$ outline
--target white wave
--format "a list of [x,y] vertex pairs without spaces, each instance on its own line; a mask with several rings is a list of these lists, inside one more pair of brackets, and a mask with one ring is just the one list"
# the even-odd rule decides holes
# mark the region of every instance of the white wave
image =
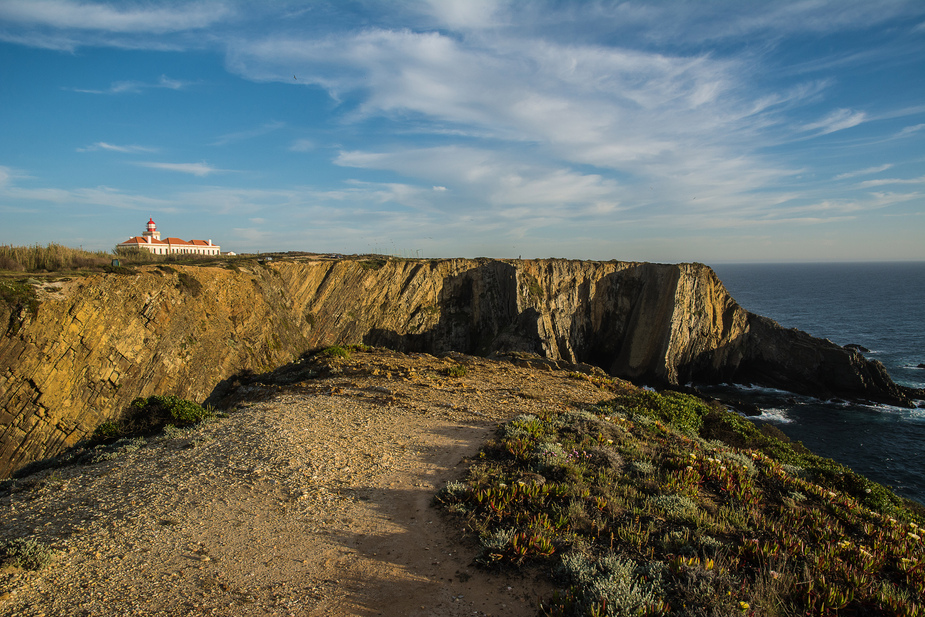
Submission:
[[778,408],[762,408],[759,416],[752,417],[756,420],[765,421],[780,424],[784,424],[794,422],[788,415],[787,410]]

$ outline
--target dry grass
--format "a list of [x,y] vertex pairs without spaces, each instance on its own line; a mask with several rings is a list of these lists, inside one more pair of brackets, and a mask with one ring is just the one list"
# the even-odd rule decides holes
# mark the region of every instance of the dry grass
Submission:
[[216,256],[184,255],[155,255],[144,250],[134,249],[118,249],[112,252],[102,251],[87,251],[52,243],[45,246],[36,245],[27,247],[22,246],[0,245],[0,271],[40,273],[38,272],[69,272],[85,270],[100,271],[110,267],[113,259],[119,259],[122,266],[127,266],[152,263],[194,263],[217,260]]

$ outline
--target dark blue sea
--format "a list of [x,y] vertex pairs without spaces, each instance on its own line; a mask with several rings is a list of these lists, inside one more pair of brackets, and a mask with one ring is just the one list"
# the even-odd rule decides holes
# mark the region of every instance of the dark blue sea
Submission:
[[[881,361],[896,383],[921,388],[925,387],[925,370],[916,366],[925,362],[925,262],[899,263],[819,264],[720,264],[712,266],[732,296],[744,309],[773,319],[785,327],[799,329],[842,345],[857,344],[872,350],[864,356]],[[773,422],[792,439],[799,440],[816,453],[838,461],[879,483],[892,487],[896,493],[925,504],[925,408],[909,409],[889,406],[827,403],[807,397],[795,397],[790,403],[778,392],[756,389],[748,392],[764,410],[759,419]]]

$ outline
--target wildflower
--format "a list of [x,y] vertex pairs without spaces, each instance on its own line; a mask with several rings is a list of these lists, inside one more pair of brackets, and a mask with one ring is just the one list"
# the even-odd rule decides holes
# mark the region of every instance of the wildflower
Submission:
[[746,611],[751,607],[748,603],[744,601],[740,601],[739,603],[739,607],[741,611]]
[[612,439],[607,439],[607,443],[610,445],[612,445],[614,443]]
[[769,573],[772,578],[776,580],[777,579],[778,579],[780,575],[777,571],[771,570]]
[[690,458],[696,459],[697,457],[695,453],[691,453],[689,454]]

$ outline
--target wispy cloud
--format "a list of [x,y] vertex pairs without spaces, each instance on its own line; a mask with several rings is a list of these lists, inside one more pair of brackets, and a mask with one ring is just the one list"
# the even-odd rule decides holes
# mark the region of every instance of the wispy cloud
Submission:
[[230,171],[213,167],[205,163],[173,163],[151,162],[140,162],[136,165],[149,168],[191,174],[197,176],[202,177],[217,173],[224,173]]
[[256,128],[242,131],[225,134],[211,144],[215,146],[221,146],[233,143],[247,140],[262,136],[276,131],[285,127],[287,123],[274,121],[262,125]]
[[156,148],[134,145],[121,146],[104,142],[97,142],[95,143],[83,148],[77,148],[77,152],[91,152],[103,150],[108,151],[124,153],[150,153],[157,152]]
[[66,0],[6,0],[0,4],[0,19],[29,26],[43,26],[59,29],[92,30],[125,33],[135,32],[150,33],[165,33],[206,27],[228,17],[233,11],[227,3],[213,1],[180,3],[164,7],[151,7],[143,5],[118,5],[96,2],[77,2]]
[[[562,44],[534,39],[483,37],[474,45],[444,34],[370,29],[314,39],[276,37],[232,46],[228,65],[250,79],[290,81],[295,72],[301,81],[322,86],[338,101],[361,95],[360,103],[347,112],[347,119],[358,122],[371,116],[395,119],[418,118],[417,130],[436,134],[487,137],[511,144],[505,156],[520,158],[520,167],[538,166],[526,176],[587,165],[613,170],[679,194],[707,188],[733,195],[789,173],[752,154],[754,139],[761,126],[779,123],[766,110],[782,103],[755,97],[749,90],[746,68],[734,61],[700,56],[676,56],[595,45]],[[453,184],[438,176],[423,178],[428,161],[420,168],[403,171],[423,181],[446,186]],[[477,178],[480,165],[475,163],[468,178]],[[579,183],[576,198],[588,188]],[[341,155],[339,164],[354,164]]]
[[164,89],[179,90],[190,84],[188,82],[172,79],[162,75],[157,82],[151,83],[136,81],[123,81],[113,82],[108,89],[98,90],[100,89],[70,88],[70,90],[82,93],[111,95],[128,93],[137,94],[149,89]]
[[290,145],[289,150],[295,152],[305,152],[313,150],[317,147],[313,140],[303,138],[295,141]]
[[802,130],[806,132],[813,132],[817,135],[824,135],[854,127],[866,121],[868,115],[862,111],[853,111],[849,109],[836,109],[819,121],[803,125]]
[[860,188],[867,188],[886,185],[907,184],[925,184],[925,176],[921,176],[916,178],[901,179],[897,178],[883,179],[870,180],[860,183]]
[[916,125],[910,126],[904,128],[895,135],[895,137],[900,138],[906,137],[917,133],[925,129],[925,124],[920,124]]
[[841,180],[863,175],[867,175],[879,173],[888,170],[894,166],[891,164],[885,164],[879,166],[867,168],[855,171],[843,173],[835,176],[834,180]]

